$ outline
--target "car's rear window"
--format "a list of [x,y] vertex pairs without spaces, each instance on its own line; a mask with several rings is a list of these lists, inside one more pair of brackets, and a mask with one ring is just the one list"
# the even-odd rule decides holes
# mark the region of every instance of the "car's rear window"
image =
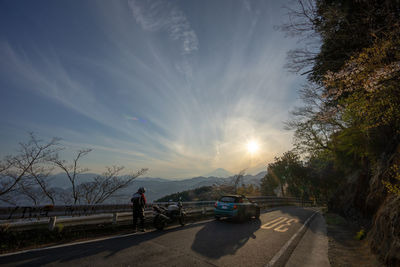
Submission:
[[230,196],[223,196],[225,197],[221,197],[219,201],[221,202],[230,203],[237,203],[241,202],[241,198],[234,197]]

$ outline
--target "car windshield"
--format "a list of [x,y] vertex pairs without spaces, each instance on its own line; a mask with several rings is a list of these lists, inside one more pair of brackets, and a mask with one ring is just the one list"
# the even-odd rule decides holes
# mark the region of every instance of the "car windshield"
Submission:
[[237,197],[229,196],[223,196],[225,197],[221,197],[219,201],[221,202],[230,203],[240,203],[242,202],[241,198]]

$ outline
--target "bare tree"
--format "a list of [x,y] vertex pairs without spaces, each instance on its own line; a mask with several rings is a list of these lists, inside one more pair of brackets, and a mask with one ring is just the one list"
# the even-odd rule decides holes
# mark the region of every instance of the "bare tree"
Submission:
[[125,176],[120,176],[120,172],[125,168],[122,166],[114,166],[110,167],[107,167],[105,172],[101,175],[96,176],[92,181],[80,184],[78,188],[79,194],[85,201],[88,204],[98,204],[103,202],[110,197],[119,190],[126,187],[136,178],[141,175],[145,173],[148,169],[144,168],[135,173],[130,174]]
[[64,160],[58,159],[60,158],[55,158],[52,162],[64,172],[67,176],[71,184],[72,190],[72,194],[73,204],[77,204],[80,198],[80,193],[77,187],[78,187],[78,181],[79,175],[83,173],[88,171],[88,169],[86,168],[81,168],[78,164],[79,159],[86,155],[93,150],[91,149],[82,149],[84,150],[79,150],[76,156],[72,161],[72,164],[68,164],[68,162]]
[[48,177],[51,171],[51,167],[46,166],[47,163],[57,158],[57,152],[63,148],[59,146],[59,138],[54,138],[47,142],[37,139],[33,133],[30,133],[30,140],[26,143],[20,143],[17,151],[17,155],[11,156],[13,155],[6,156],[0,163],[0,196],[1,200],[10,203],[10,193],[17,191],[25,195],[32,200],[34,204],[38,204],[40,196],[44,195],[54,203],[54,196],[48,185],[49,184]]
[[245,170],[247,169],[242,169],[244,170],[241,170],[238,174],[233,177],[233,181],[235,194],[237,194],[238,190],[238,188],[240,184],[243,180],[244,174],[245,176]]
[[122,166],[117,166],[107,167],[105,172],[101,175],[95,176],[91,181],[85,182],[79,182],[79,175],[89,170],[86,168],[81,168],[78,163],[81,158],[91,152],[91,149],[79,150],[76,156],[70,165],[67,161],[56,158],[53,163],[63,171],[67,176],[71,184],[72,196],[68,197],[66,193],[60,196],[66,202],[70,202],[70,198],[74,204],[80,203],[93,204],[98,204],[103,202],[114,194],[119,190],[128,186],[134,179],[143,174],[148,170],[144,168],[135,173],[124,176],[120,176],[121,171],[125,168]]
[[274,27],[286,33],[287,36],[299,38],[299,43],[303,43],[303,47],[294,49],[289,51],[287,57],[288,61],[284,66],[290,71],[296,73],[307,74],[312,71],[311,69],[319,52],[321,43],[320,42],[320,36],[315,28],[319,21],[318,11],[314,0],[296,0],[297,4],[292,6],[283,6],[287,11],[286,18],[287,16],[287,22],[281,25]]

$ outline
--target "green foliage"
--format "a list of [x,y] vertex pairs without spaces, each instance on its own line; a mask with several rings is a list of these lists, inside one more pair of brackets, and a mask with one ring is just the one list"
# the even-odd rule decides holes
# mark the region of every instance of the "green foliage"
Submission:
[[62,232],[64,229],[64,224],[60,223],[57,223],[55,229],[57,232]]
[[238,188],[237,189],[237,194],[249,196],[256,196],[261,195],[260,189],[252,184],[247,185],[247,186],[244,184],[242,184],[242,186]]
[[[296,53],[303,56],[302,60],[295,56],[291,58],[294,64],[303,64],[302,67],[311,66],[308,78],[311,83],[302,92],[301,96],[305,105],[293,111],[294,119],[287,124],[289,128],[295,130],[295,148],[309,157],[305,165],[308,169],[307,182],[297,183],[286,179],[287,174],[282,174],[280,169],[273,165],[272,171],[266,179],[264,185],[273,184],[274,175],[278,177],[280,185],[285,184],[292,194],[298,195],[302,184],[314,195],[327,197],[332,194],[334,189],[343,182],[340,178],[345,174],[359,170],[370,173],[370,168],[385,156],[398,153],[397,149],[400,142],[400,1],[315,0],[310,2],[299,0],[300,6],[299,12],[292,12],[293,16],[304,20],[294,20],[286,29],[304,36],[303,32],[308,32],[308,36],[317,35],[322,44],[318,53]],[[400,195],[400,175],[393,162],[389,175],[382,182],[389,192]],[[297,187],[290,189],[290,183]]]
[[398,163],[393,163],[389,170],[389,176],[387,180],[382,180],[382,182],[388,191],[398,196],[400,196],[400,167]]
[[273,191],[280,185],[279,180],[272,172],[269,172],[261,181],[261,191],[263,195],[275,196],[277,194]]
[[288,151],[282,155],[282,157],[275,158],[275,162],[268,164],[268,173],[262,180],[262,192],[271,195],[275,195],[274,190],[278,187],[282,196],[286,196],[289,195],[308,199],[310,195],[310,182],[307,178],[307,168],[303,164],[298,155],[292,151]]
[[362,229],[356,233],[355,238],[355,239],[360,240],[364,239],[366,237],[366,233],[364,229]]
[[322,81],[325,74],[329,71],[338,72],[352,56],[357,54],[365,48],[372,46],[375,39],[379,39],[384,38],[386,32],[390,32],[395,25],[400,23],[400,5],[399,1],[386,1],[372,0],[368,1],[346,0],[315,0],[316,10],[313,22],[313,27],[316,33],[318,33],[322,41],[320,51],[315,59],[310,77],[313,81]]
[[175,193],[168,195],[156,200],[156,202],[167,202],[171,200],[177,202],[181,197],[182,201],[210,201],[219,199],[221,195],[228,194],[241,194],[249,196],[254,196],[261,195],[260,189],[258,187],[251,184],[246,186],[245,184],[236,187],[236,190],[234,185],[228,184],[221,184],[223,185],[205,186],[194,189],[181,192]]
[[326,223],[329,225],[340,225],[345,226],[347,225],[347,221],[342,217],[339,215],[333,213],[329,213],[329,212],[325,214]]

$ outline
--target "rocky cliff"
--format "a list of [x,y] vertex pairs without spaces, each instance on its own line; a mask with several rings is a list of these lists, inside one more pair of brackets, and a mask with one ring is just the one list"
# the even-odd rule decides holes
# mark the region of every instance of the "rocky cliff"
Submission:
[[389,170],[392,165],[400,162],[400,145],[396,152],[388,156],[384,157],[368,171],[358,171],[349,176],[346,184],[341,187],[332,199],[328,203],[330,210],[337,212],[346,217],[357,221],[361,226],[365,227],[368,231],[367,237],[373,252],[378,254],[381,259],[389,266],[400,266],[400,196],[393,193],[388,192],[382,181],[386,181],[391,179]]

